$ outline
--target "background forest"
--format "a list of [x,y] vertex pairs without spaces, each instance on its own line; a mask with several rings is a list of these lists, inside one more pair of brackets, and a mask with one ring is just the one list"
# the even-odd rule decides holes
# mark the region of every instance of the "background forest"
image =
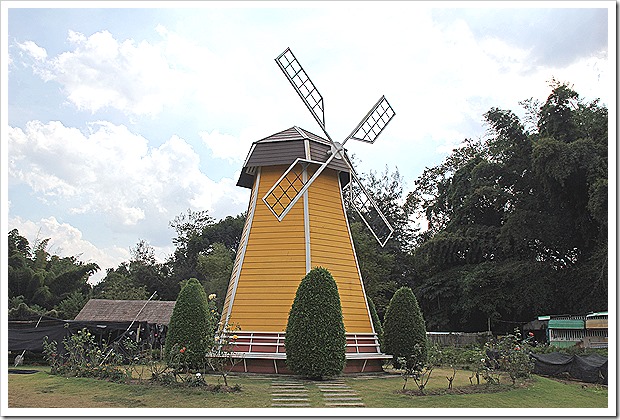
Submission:
[[[520,102],[526,112],[522,121],[513,111],[491,108],[484,116],[489,131],[485,139],[467,139],[438,166],[426,168],[414,183],[413,191],[405,192],[399,170],[365,174],[365,184],[395,229],[394,237],[382,249],[352,211],[348,211],[351,229],[367,295],[372,299],[381,318],[394,292],[401,286],[410,286],[417,296],[429,331],[484,331],[490,325],[494,332],[511,331],[517,326],[543,314],[581,313],[608,310],[608,109],[597,101],[585,102],[568,84],[552,81],[550,97],[543,103],[530,99]],[[208,213],[189,210],[169,223],[176,233],[174,253],[160,263],[146,240],[139,240],[131,251],[132,259],[107,270],[104,279],[94,286],[88,283],[89,276],[102,268],[94,263],[83,264],[78,257],[61,258],[47,252],[48,239],[30,242],[15,230],[9,232],[8,290],[10,319],[41,313],[71,320],[90,298],[117,299],[146,299],[157,290],[156,300],[176,300],[182,279],[198,278],[208,294],[215,293],[221,310],[245,218],[244,214],[215,221]]]

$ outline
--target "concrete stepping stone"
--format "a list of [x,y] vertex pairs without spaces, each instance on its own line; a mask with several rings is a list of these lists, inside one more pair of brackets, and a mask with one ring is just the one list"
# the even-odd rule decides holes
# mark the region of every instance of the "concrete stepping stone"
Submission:
[[326,403],[325,406],[330,407],[365,407],[365,404],[361,402],[357,402],[355,403]]
[[310,406],[307,389],[303,383],[288,381],[273,381],[271,393],[272,400],[271,407],[308,407]]
[[274,407],[310,407],[310,403],[272,403],[271,406]]
[[321,392],[325,406],[330,407],[365,407],[365,405],[362,401],[357,392],[351,388],[343,381],[332,381],[325,383],[316,386]]

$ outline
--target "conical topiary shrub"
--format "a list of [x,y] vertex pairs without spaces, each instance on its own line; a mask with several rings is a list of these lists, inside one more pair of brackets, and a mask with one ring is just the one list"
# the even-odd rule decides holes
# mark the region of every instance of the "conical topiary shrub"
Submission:
[[205,354],[214,342],[212,319],[209,314],[207,297],[203,287],[197,279],[191,277],[182,288],[177,298],[170,321],[165,341],[165,360],[172,367],[186,367],[192,369],[200,369],[204,367],[205,361]]
[[311,270],[302,280],[297,290],[295,298],[290,311],[286,331],[286,344],[287,365],[294,373],[307,377],[317,379],[340,374],[345,367],[346,337],[340,299],[336,283],[327,269],[319,267]]
[[[411,361],[417,363],[425,363],[427,356],[427,340],[425,323],[416,298],[412,290],[408,287],[402,287],[395,292],[386,310],[383,331],[383,341],[385,353],[393,355],[393,361],[396,368],[396,362],[397,358],[402,357],[408,360],[414,355],[418,360]],[[420,345],[417,350],[415,345]]]

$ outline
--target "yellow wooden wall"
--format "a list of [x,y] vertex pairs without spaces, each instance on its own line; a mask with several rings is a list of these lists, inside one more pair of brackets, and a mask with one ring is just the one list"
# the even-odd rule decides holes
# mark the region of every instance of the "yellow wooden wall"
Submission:
[[372,333],[372,327],[352,246],[344,209],[342,203],[338,174],[332,170],[325,170],[315,181],[309,190],[309,202],[311,257],[311,267],[321,266],[328,269],[336,281],[341,301],[346,332],[360,333],[365,332]]
[[[283,166],[261,167],[256,205],[235,294],[232,296],[233,283],[230,284],[223,313],[224,318],[232,299],[232,309],[227,323],[240,326],[243,331],[285,332],[289,312],[299,283],[306,273],[304,219],[303,199],[298,201],[280,223],[261,199],[287,168]],[[341,199],[337,172],[327,169],[315,181],[309,190],[309,199],[311,266],[322,266],[330,271],[337,283],[342,304],[346,332],[364,333],[373,332],[350,239]]]

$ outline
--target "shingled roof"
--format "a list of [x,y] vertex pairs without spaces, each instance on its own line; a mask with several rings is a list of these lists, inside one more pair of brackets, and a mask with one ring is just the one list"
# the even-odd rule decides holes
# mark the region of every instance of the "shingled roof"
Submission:
[[120,300],[90,299],[80,312],[75,318],[76,321],[120,322],[132,322],[135,318],[137,322],[146,322],[154,324],[161,324],[168,325],[176,302],[174,301],[153,301],[139,300]]
[[[243,187],[252,188],[257,167],[277,165],[289,165],[299,158],[320,162],[324,162],[328,159],[331,146],[329,141],[301,128],[295,126],[288,129],[254,142],[244,163],[237,185]],[[331,160],[327,167],[341,172],[341,179],[344,185],[348,180],[349,167],[341,158]]]

